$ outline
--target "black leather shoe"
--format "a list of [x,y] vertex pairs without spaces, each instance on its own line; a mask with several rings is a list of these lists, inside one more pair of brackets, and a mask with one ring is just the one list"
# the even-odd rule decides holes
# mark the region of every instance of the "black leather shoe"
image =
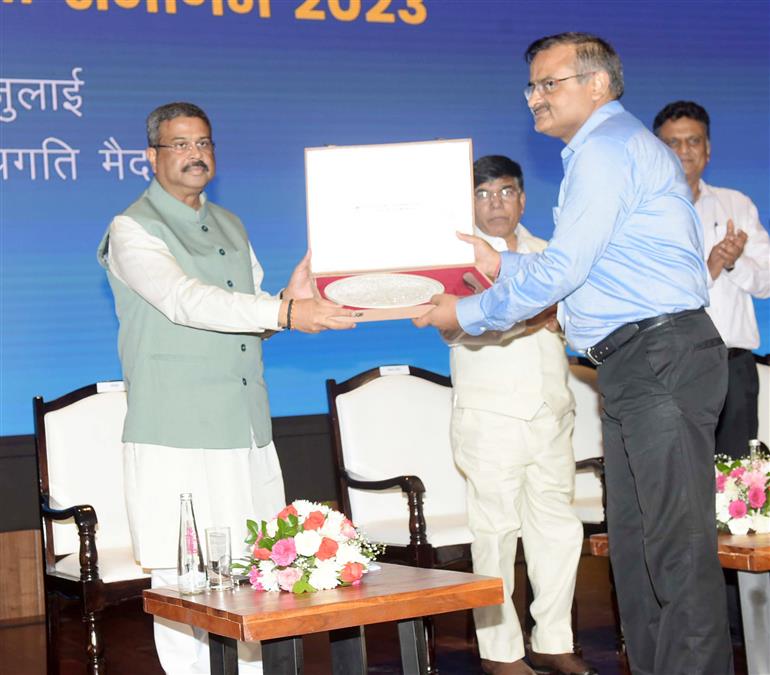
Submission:
[[533,651],[529,651],[528,658],[533,669],[539,675],[598,675],[598,671],[592,667],[580,657],[574,653],[552,654],[541,654]]

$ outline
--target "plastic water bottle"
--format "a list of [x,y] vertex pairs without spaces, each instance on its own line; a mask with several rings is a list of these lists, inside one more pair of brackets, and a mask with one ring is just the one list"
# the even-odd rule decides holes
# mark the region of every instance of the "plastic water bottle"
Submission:
[[760,441],[757,439],[751,439],[748,444],[749,450],[749,455],[751,462],[758,458],[759,453],[760,449]]
[[206,589],[206,575],[195,518],[191,493],[181,493],[180,498],[180,521],[177,570],[178,574],[178,591],[185,595],[200,593]]

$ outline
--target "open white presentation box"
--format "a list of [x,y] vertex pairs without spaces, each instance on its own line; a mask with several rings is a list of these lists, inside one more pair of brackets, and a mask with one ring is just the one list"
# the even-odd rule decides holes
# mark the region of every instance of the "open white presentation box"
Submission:
[[[456,231],[473,234],[474,213],[473,198],[472,147],[470,138],[408,143],[310,148],[305,149],[308,239],[312,255],[312,271],[319,295],[326,297],[325,289],[333,282],[349,277],[375,273],[406,273],[436,280],[444,286],[444,292],[460,296],[472,295],[474,287],[488,288],[491,282],[474,266],[473,247],[457,238]],[[419,305],[391,307],[360,307],[350,304],[345,306],[361,311],[360,321],[414,318],[429,310],[432,305],[425,303]],[[470,284],[464,280],[469,274],[476,280]]]

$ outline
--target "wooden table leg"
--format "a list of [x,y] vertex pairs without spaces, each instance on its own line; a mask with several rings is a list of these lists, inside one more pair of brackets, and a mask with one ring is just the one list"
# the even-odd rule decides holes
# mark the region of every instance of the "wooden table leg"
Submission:
[[209,632],[209,647],[211,675],[238,675],[238,664],[237,643],[236,639],[220,636]]
[[261,644],[263,664],[264,675],[302,675],[304,667],[303,645],[302,637],[296,636],[269,640],[263,640]]
[[762,675],[770,673],[770,641],[768,637],[770,633],[770,572],[762,573],[745,572],[739,570],[737,574],[744,634],[744,640],[747,662],[748,675]]
[[421,618],[398,622],[398,629],[403,671],[405,675],[428,675],[427,652],[427,647],[423,622]]
[[333,675],[367,675],[367,661],[364,628],[360,626],[330,631],[329,636],[331,648]]

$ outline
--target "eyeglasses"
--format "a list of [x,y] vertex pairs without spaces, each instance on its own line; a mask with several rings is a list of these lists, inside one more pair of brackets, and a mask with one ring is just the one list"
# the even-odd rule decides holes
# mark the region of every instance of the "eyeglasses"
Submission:
[[542,95],[549,95],[555,92],[561,82],[575,78],[583,77],[594,73],[597,71],[588,71],[561,78],[548,78],[535,82],[529,82],[523,91],[525,99],[528,101],[536,90]]
[[474,194],[477,201],[484,202],[490,202],[496,195],[503,201],[513,201],[520,193],[519,189],[512,187],[504,187],[497,191],[494,191],[483,189],[476,190]]
[[215,143],[210,139],[200,139],[194,142],[186,141],[177,141],[171,144],[155,144],[150,146],[157,149],[164,148],[170,149],[174,154],[185,154],[192,150],[193,146],[203,153],[212,153],[215,147]]
[[666,139],[662,139],[665,144],[675,151],[677,151],[683,144],[690,148],[696,148],[701,146],[704,142],[704,138],[701,136],[691,136],[684,139],[674,138]]

